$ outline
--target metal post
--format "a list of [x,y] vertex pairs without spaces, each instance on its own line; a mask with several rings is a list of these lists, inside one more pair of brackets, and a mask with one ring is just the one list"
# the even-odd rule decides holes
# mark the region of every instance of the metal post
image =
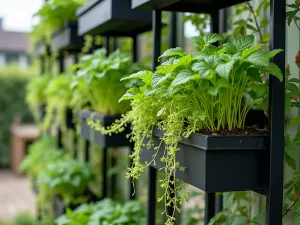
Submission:
[[[64,73],[64,56],[62,52],[60,52],[58,58],[59,67],[59,71],[60,75],[62,73]],[[58,148],[63,148],[62,137],[62,133],[61,128],[58,128],[58,132],[57,141]]]
[[103,45],[105,49],[106,47],[107,53],[107,57],[110,53],[110,38],[111,37],[107,36],[103,38]]
[[107,197],[107,153],[108,149],[105,147],[101,150],[103,151],[102,156],[102,180],[103,178],[102,187],[102,197],[105,198]]
[[85,152],[85,162],[89,162],[90,160],[90,150],[89,152],[90,148],[90,142],[89,141],[85,141],[85,150],[84,148]]
[[[153,65],[152,66],[152,70],[154,71],[158,65],[158,61],[157,60],[160,55],[161,49],[161,25],[162,27],[161,20],[162,14],[160,10],[154,10],[153,13],[152,20],[153,20],[152,24],[153,42],[153,50],[152,61]],[[148,212],[147,219],[147,225],[153,225],[155,224],[156,192],[156,183],[157,173],[156,169],[150,166],[149,168],[148,183],[148,203],[147,214]]]
[[[111,175],[111,198],[113,199],[115,196],[116,191],[117,177],[115,173]],[[115,148],[111,148],[111,168],[114,168],[117,164],[117,159],[116,155],[117,153]]]
[[215,201],[216,197],[215,193],[206,193],[205,196],[205,214],[204,223],[207,224],[209,223],[210,219],[214,217],[215,213]]
[[[283,181],[284,159],[284,117],[285,103],[284,105],[285,91],[284,82],[280,82],[276,77],[270,75],[269,94],[269,127],[270,149],[270,165],[269,188],[267,191],[267,204],[266,225],[282,225],[282,215],[283,193]],[[285,49],[285,18],[286,0],[271,0],[270,9],[270,29],[271,39],[270,43],[271,49]],[[278,65],[283,73],[285,69],[285,53],[280,53],[273,60],[274,63]]]
[[119,38],[115,37],[113,39],[113,49],[114,51],[118,49],[118,39]]
[[[204,217],[205,225],[206,225],[209,223],[210,219],[214,217],[216,213],[216,209],[218,209],[220,212],[222,208],[220,203],[222,202],[222,196],[216,196],[216,193],[206,193],[205,198],[205,219]],[[219,24],[220,18],[219,12],[218,10],[216,11],[211,12],[211,32],[214,33],[219,33],[220,31],[220,22]],[[216,202],[218,202],[218,207],[216,207]]]
[[133,62],[137,62],[138,60],[138,42],[137,37],[136,35],[131,38],[133,39],[132,46],[132,52]]
[[178,25],[177,20],[177,14],[176,12],[172,12],[171,14],[170,25],[171,30],[170,33],[170,48],[175,48],[177,45],[177,27],[178,29],[177,23]]
[[46,72],[45,63],[45,58],[46,57],[42,56],[40,58],[40,74],[42,75]]

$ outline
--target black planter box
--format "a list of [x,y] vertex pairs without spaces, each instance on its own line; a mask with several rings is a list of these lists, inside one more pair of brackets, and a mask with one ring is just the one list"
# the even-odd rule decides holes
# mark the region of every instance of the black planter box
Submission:
[[102,147],[114,147],[131,146],[130,139],[126,138],[127,134],[131,133],[131,131],[130,126],[126,127],[126,128],[123,132],[116,134],[112,134],[111,136],[107,135],[103,135],[102,133],[91,128],[90,127],[87,123],[87,119],[91,118],[95,121],[100,121],[101,124],[106,127],[111,125],[116,121],[114,120],[122,118],[119,116],[107,116],[99,114],[94,112],[88,111],[81,111],[80,110],[79,115],[81,122],[81,136],[87,140],[88,140]]
[[[182,140],[179,144],[180,151],[176,153],[176,161],[179,161],[181,166],[185,167],[185,171],[176,171],[176,177],[198,188],[207,192],[217,192],[238,191],[251,190],[258,191],[267,189],[268,180],[269,160],[268,136],[210,136],[198,134],[192,134],[190,138]],[[150,162],[156,152],[153,148],[149,150],[143,149],[141,156],[141,161],[145,161]],[[152,166],[159,169],[165,166],[160,160],[163,154],[164,146],[162,143],[155,160],[156,164],[152,163]],[[152,138],[155,146],[159,146],[163,132],[155,127]]]
[[97,35],[120,36],[131,36],[151,30],[152,26],[152,14],[150,11],[138,10],[131,10],[131,0],[90,0],[88,3],[79,9],[78,8],[77,14],[79,17],[79,25],[78,34],[81,35],[88,33]]
[[83,37],[78,36],[78,23],[75,21],[70,21],[65,23],[63,27],[55,31],[52,36],[52,41],[53,45],[52,45],[54,49],[64,51],[81,51],[81,48],[83,44]]
[[197,12],[195,13],[204,12],[210,12],[231,6],[240,3],[245,2],[245,0],[131,0],[133,9],[137,8],[146,9],[151,9],[171,11],[188,12]]

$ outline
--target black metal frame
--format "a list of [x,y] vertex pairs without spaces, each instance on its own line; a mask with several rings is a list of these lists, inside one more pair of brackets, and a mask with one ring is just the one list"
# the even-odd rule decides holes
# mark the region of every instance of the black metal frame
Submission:
[[[282,219],[283,185],[284,151],[284,82],[280,82],[277,78],[270,76],[269,95],[269,110],[270,114],[269,121],[269,154],[266,155],[269,162],[265,162],[270,167],[261,172],[267,172],[268,179],[266,178],[267,184],[265,188],[267,197],[267,204],[266,225],[282,225]],[[285,0],[271,0],[271,49],[285,49],[285,36],[281,34],[285,29]],[[156,182],[156,169],[150,165],[149,171],[148,190],[148,212],[147,225],[155,225]],[[156,59],[160,56],[161,34],[161,10],[156,8],[153,12],[153,70],[155,70],[157,63]],[[206,196],[206,201],[205,224],[208,224],[209,220],[222,208],[221,204],[221,200],[213,193]],[[217,23],[212,22],[212,28],[213,32],[218,32],[226,29],[226,24],[222,23],[217,12],[218,11],[210,11],[212,15],[213,21],[217,21]],[[280,67],[281,71],[284,71],[285,63],[285,54],[280,54],[272,60]],[[160,3],[168,5],[166,4],[168,3],[160,1]],[[214,6],[210,3],[211,10]],[[166,5],[164,9],[170,9]],[[149,8],[155,9],[154,5]],[[132,0],[132,2],[138,1],[140,0]],[[220,15],[224,15],[225,11]],[[176,11],[183,11],[181,9]],[[263,190],[261,193],[265,193]]]

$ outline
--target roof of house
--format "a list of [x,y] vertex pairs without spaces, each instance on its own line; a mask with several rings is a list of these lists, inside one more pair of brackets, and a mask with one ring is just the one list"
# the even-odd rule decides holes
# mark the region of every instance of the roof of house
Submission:
[[29,38],[27,34],[25,33],[19,32],[15,32],[7,31],[0,29],[0,53],[1,51],[12,52],[26,52],[29,48]]

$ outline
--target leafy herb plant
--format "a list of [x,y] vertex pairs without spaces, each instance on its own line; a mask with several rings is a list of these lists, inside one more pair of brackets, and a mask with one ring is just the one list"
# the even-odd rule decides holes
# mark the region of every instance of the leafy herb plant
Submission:
[[[94,111],[107,115],[119,115],[126,112],[130,107],[128,102],[117,103],[119,99],[134,82],[135,81],[120,82],[120,79],[143,68],[137,64],[132,62],[131,58],[128,53],[123,53],[118,50],[106,57],[106,49],[101,49],[96,51],[91,55],[86,55],[81,58],[79,63],[74,68],[78,69],[77,74],[77,79],[73,82],[72,86],[74,93],[79,93],[73,97],[73,101],[83,105],[89,103]],[[82,96],[86,96],[85,100]]]
[[67,0],[69,1],[61,0],[49,0],[34,14],[34,18],[35,17],[39,19],[39,23],[33,28],[32,35],[34,42],[38,42],[45,37],[49,40],[53,31],[59,28],[67,21],[77,21],[76,10],[86,2],[86,0]]
[[[147,71],[140,71],[121,80],[139,79],[144,84],[139,87],[130,88],[120,100],[130,100],[132,109],[113,125],[105,129],[99,124],[91,122],[91,126],[107,134],[121,131],[125,125],[132,122],[133,128],[130,139],[136,143],[132,154],[133,164],[126,176],[137,180],[145,168],[149,166],[151,162],[141,162],[140,157],[142,149],[152,147],[151,135],[154,125],[165,132],[161,140],[165,145],[165,154],[160,160],[165,164],[164,171],[166,175],[161,181],[161,186],[166,192],[157,200],[164,201],[166,206],[174,205],[174,213],[168,216],[167,224],[173,224],[175,210],[180,211],[179,205],[185,200],[186,196],[183,189],[183,184],[174,184],[176,188],[170,188],[171,177],[176,177],[176,170],[184,170],[176,160],[176,153],[179,149],[178,142],[192,133],[203,129],[212,133],[216,131],[226,129],[230,131],[244,128],[247,113],[254,105],[267,102],[268,88],[260,75],[266,73],[275,76],[282,80],[282,74],[278,66],[269,61],[282,50],[267,51],[264,45],[253,45],[254,36],[250,35],[234,38],[231,42],[217,45],[215,43],[224,41],[222,36],[217,34],[200,35],[192,39],[198,47],[199,51],[187,55],[182,48],[169,49],[162,54],[159,59],[165,61],[157,67],[155,72]],[[157,151],[160,146],[154,146]],[[155,160],[156,153],[152,159]]]
[[74,211],[68,210],[66,214],[61,216],[56,220],[56,224],[59,225],[102,225],[106,224],[113,225],[139,225],[146,224],[145,210],[138,201],[129,201],[124,204],[123,205],[115,202],[110,199],[105,199],[101,201],[96,203],[84,204],[75,209]]
[[86,163],[78,161],[74,159],[66,158],[68,159],[60,160],[48,164],[46,168],[39,174],[38,184],[42,186],[46,186],[53,191],[54,194],[60,196],[68,206],[71,203],[75,203],[78,201],[83,201],[86,199],[82,196],[87,190],[89,182],[93,180],[94,176],[92,168]]

